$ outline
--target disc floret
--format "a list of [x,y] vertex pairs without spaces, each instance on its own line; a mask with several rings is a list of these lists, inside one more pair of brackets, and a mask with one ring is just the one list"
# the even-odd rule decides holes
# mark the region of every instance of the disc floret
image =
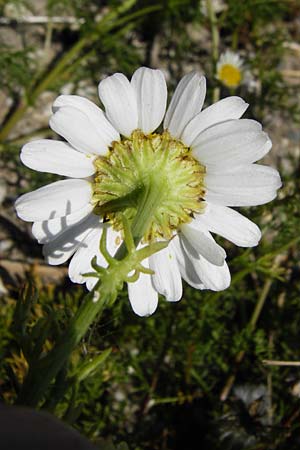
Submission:
[[230,64],[225,64],[219,69],[218,76],[219,80],[229,87],[237,87],[241,82],[242,78],[241,69]]

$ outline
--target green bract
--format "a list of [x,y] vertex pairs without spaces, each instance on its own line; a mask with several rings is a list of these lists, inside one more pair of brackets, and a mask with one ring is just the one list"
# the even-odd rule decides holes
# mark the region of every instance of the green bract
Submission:
[[[204,186],[205,168],[193,157],[189,148],[180,141],[173,138],[166,130],[161,134],[145,134],[139,130],[135,130],[128,139],[113,143],[108,155],[99,157],[95,161],[96,173],[93,185],[93,202],[95,206],[95,212],[106,217],[110,222],[115,230],[122,230],[122,220],[121,215],[125,215],[128,220],[132,222],[140,208],[146,219],[151,216],[142,237],[145,242],[150,242],[158,238],[169,240],[181,224],[190,222],[192,217],[193,213],[200,213],[205,207],[204,198],[205,190]],[[148,211],[143,207],[151,191],[152,201],[148,203]]]

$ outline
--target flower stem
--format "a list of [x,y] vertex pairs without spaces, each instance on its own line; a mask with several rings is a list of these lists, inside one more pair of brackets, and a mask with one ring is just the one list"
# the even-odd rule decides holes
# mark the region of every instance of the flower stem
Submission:
[[[123,284],[127,279],[128,273],[136,269],[137,265],[148,255],[161,248],[158,246],[167,245],[163,243],[153,244],[142,250],[137,251],[134,249],[129,253],[124,242],[113,259],[105,271],[102,269],[102,278],[99,274],[100,279],[92,292],[87,294],[83,302],[67,327],[65,333],[61,336],[52,350],[45,356],[37,360],[31,362],[30,367],[18,398],[17,403],[36,407],[43,397],[52,380],[56,377],[58,373],[68,361],[71,354],[96,318],[103,311],[106,306],[112,306],[117,297],[118,293],[122,288]],[[154,214],[161,197],[163,180],[160,184],[152,180],[142,191],[139,201],[136,215],[131,227],[132,239],[136,246],[140,241],[152,220]],[[94,302],[94,294],[99,293],[99,300]],[[128,238],[126,241],[128,246]]]
[[141,193],[135,218],[132,224],[132,232],[135,244],[137,245],[145,234],[150,225],[154,215],[158,206],[161,202],[162,193],[164,192],[165,182],[164,177],[157,177],[149,175],[149,179],[150,178]]
[[89,327],[99,313],[103,310],[109,298],[102,298],[97,302],[93,302],[91,292],[86,297],[68,326],[65,333],[61,336],[56,345],[45,357],[36,361],[31,364],[18,398],[16,403],[32,406],[36,406],[44,395],[46,390],[52,381],[67,361],[72,351],[80,341],[87,331]]
[[[219,34],[218,23],[214,9],[213,3],[212,0],[206,0],[206,5],[209,19],[210,23],[212,39],[212,56],[213,70],[214,76],[216,73],[216,67],[219,56],[219,39],[220,41]],[[220,98],[220,87],[216,86],[213,91],[213,102],[217,102]]]

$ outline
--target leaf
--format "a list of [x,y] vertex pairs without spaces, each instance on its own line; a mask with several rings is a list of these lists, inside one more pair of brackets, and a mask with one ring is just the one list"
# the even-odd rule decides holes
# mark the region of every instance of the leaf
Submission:
[[80,382],[92,375],[93,375],[106,360],[111,353],[112,349],[113,348],[110,348],[105,350],[99,355],[92,359],[90,357],[89,360],[85,362],[75,369],[75,370],[71,376],[75,377],[76,378],[78,382]]

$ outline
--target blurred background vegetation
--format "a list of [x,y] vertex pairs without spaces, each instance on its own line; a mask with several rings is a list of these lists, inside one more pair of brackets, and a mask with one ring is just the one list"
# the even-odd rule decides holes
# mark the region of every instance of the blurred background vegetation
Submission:
[[[148,0],[22,0],[0,1],[0,380],[0,399],[14,405],[28,366],[51,348],[78,307],[85,293],[84,287],[74,285],[67,279],[67,267],[51,267],[44,264],[41,248],[31,236],[30,225],[16,219],[13,205],[18,195],[55,180],[55,176],[32,171],[21,165],[19,155],[21,146],[33,138],[56,138],[48,126],[52,101],[61,93],[82,95],[98,103],[97,88],[100,79],[119,70],[129,76],[140,64],[164,70],[171,93],[183,74],[195,69],[206,75],[208,82],[206,105],[231,94],[241,96],[251,105],[244,116],[260,120],[273,141],[273,150],[264,161],[279,169],[284,183],[277,199],[268,205],[244,210],[245,214],[259,225],[263,232],[262,242],[257,249],[239,249],[220,239],[227,252],[232,278],[231,288],[219,293],[195,291],[186,285],[182,302],[168,305],[162,298],[157,311],[151,318],[139,318],[131,311],[125,290],[111,310],[105,312],[73,354],[69,365],[64,367],[39,406],[72,425],[102,449],[162,450],[233,449],[263,450],[300,449],[300,307],[299,248],[300,234],[300,4],[298,0],[166,0],[157,2]],[[243,59],[243,82],[235,89],[229,90],[216,79],[216,63],[220,54],[229,48]]]

